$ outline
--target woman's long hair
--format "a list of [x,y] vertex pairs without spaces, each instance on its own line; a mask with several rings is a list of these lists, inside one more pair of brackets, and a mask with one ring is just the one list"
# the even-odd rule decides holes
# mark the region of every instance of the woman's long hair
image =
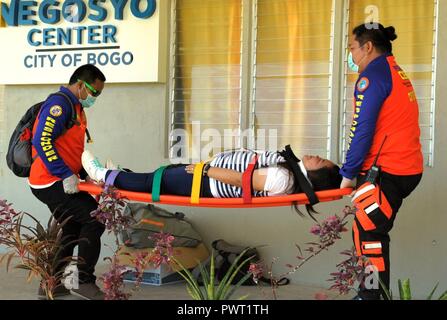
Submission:
[[[335,189],[339,189],[342,179],[340,172],[340,168],[335,164],[331,167],[324,167],[320,169],[316,170],[308,170],[307,173],[308,178],[311,182],[315,192],[319,191]],[[294,180],[293,189],[293,194],[302,193],[301,187],[292,174],[293,172],[289,165],[286,163],[278,163],[278,165],[282,167],[287,169],[291,173]],[[314,216],[314,214],[320,214],[309,204],[304,205],[308,214],[313,220],[317,221]],[[292,207],[300,216],[304,217],[305,215],[299,210],[299,206],[298,202],[293,202]]]

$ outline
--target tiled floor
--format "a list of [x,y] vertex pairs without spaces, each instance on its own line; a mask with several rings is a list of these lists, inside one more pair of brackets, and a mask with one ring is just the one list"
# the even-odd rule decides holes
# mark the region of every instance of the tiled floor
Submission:
[[[11,270],[7,273],[4,264],[0,268],[0,300],[34,300],[37,298],[36,294],[39,281],[35,278],[29,283],[26,282],[26,272],[19,270]],[[182,283],[170,284],[162,286],[153,286],[145,285],[133,293],[131,299],[144,300],[187,300],[191,299],[187,292],[185,282]],[[316,293],[323,292],[327,294],[329,299],[347,299],[350,297],[339,297],[334,292],[330,292],[316,287],[302,286],[292,284],[278,288],[277,299],[284,300],[314,300]],[[237,299],[242,296],[247,295],[249,300],[269,300],[273,299],[272,290],[267,286],[261,287],[242,287],[237,291],[232,299]],[[99,275],[106,270],[106,266],[99,266],[97,271]],[[127,291],[131,291],[133,285],[127,284],[126,287]],[[63,299],[77,299],[73,295]]]

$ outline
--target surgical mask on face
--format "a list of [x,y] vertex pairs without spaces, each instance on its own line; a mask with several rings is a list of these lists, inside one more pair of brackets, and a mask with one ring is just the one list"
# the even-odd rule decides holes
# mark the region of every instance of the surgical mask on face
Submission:
[[[350,52],[348,58],[348,65],[351,70],[356,73],[359,73],[360,69],[360,64],[367,56],[368,55],[364,55],[361,60],[357,62],[359,63],[355,63],[353,57],[352,52]],[[365,46],[363,45],[358,48],[359,50]]]
[[359,73],[359,65],[358,65],[354,62],[352,52],[350,52],[348,56],[348,65],[351,70],[356,73]]
[[86,99],[83,99],[79,98],[79,100],[83,108],[90,108],[94,105],[96,101],[96,97],[94,97],[87,92],[87,96]]

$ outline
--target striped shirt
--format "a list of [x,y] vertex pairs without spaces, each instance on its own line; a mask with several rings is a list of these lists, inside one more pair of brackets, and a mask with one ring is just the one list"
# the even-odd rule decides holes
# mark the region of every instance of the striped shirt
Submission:
[[[232,151],[220,153],[212,160],[210,164],[212,167],[216,167],[233,170],[240,172],[244,172],[254,157],[256,152],[249,150],[240,150],[238,151]],[[294,180],[292,174],[288,170],[281,167],[277,167],[277,164],[285,162],[284,158],[276,151],[264,151],[262,152],[258,152],[258,169],[263,168],[269,168],[276,167],[280,170],[285,171],[287,176],[287,183],[284,193],[290,193],[293,189],[293,182]],[[242,197],[242,188],[224,183],[220,181],[210,178],[210,184],[211,192],[215,198],[238,198]],[[252,196],[259,197],[269,196],[269,191],[254,191]],[[271,171],[270,169],[268,175]]]

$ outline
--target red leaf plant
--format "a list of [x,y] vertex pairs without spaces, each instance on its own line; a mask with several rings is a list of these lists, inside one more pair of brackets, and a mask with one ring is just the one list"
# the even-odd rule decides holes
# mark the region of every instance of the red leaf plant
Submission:
[[[337,215],[331,216],[327,218],[322,222],[311,227],[310,232],[313,235],[317,237],[317,241],[306,243],[306,247],[303,251],[300,246],[296,245],[298,252],[297,258],[299,262],[295,265],[289,264],[285,266],[291,270],[284,273],[279,276],[275,276],[272,271],[273,262],[270,268],[262,268],[268,272],[268,273],[271,278],[271,287],[274,299],[278,298],[276,292],[279,285],[280,278],[281,279],[296,272],[305,264],[313,258],[325,251],[335,244],[337,240],[341,239],[342,233],[347,232],[346,224],[349,217],[355,214],[356,209],[346,206],[343,211],[343,215],[341,217]],[[325,294],[321,294],[315,297],[321,299]]]
[[[123,215],[124,210],[128,202],[126,198],[121,197],[119,191],[115,188],[110,186],[106,186],[100,196],[98,209],[93,211],[91,215],[104,224],[109,234],[113,233],[115,237],[116,248],[112,257],[108,257],[103,259],[111,263],[110,269],[100,277],[103,283],[103,288],[106,300],[128,300],[133,294],[124,292],[124,277],[126,273],[131,272],[131,269],[126,266],[119,264],[119,255],[131,255],[128,253],[120,253],[119,249],[122,245],[120,242],[119,234],[134,222],[132,218]],[[138,289],[142,281],[144,270],[150,267],[157,268],[162,264],[169,264],[173,255],[172,243],[174,239],[173,235],[163,233],[155,234],[152,237],[156,244],[154,248],[149,252],[139,253],[132,256],[130,260],[135,268],[136,277],[135,286],[132,290],[133,293]]]
[[83,240],[69,241],[63,236],[62,231],[63,226],[69,221],[70,217],[59,223],[51,216],[45,229],[34,216],[28,213],[15,210],[12,205],[5,200],[0,199],[0,245],[6,247],[7,253],[0,257],[0,263],[6,260],[6,271],[10,270],[12,262],[18,260],[18,263],[14,265],[14,268],[21,269],[28,271],[27,281],[30,282],[33,277],[40,277],[41,280],[40,285],[45,292],[48,299],[53,299],[53,293],[56,288],[63,285],[62,280],[64,276],[64,268],[60,268],[60,264],[68,264],[75,261],[82,263],[80,260],[73,257],[59,258],[59,254],[66,246],[70,246]]

